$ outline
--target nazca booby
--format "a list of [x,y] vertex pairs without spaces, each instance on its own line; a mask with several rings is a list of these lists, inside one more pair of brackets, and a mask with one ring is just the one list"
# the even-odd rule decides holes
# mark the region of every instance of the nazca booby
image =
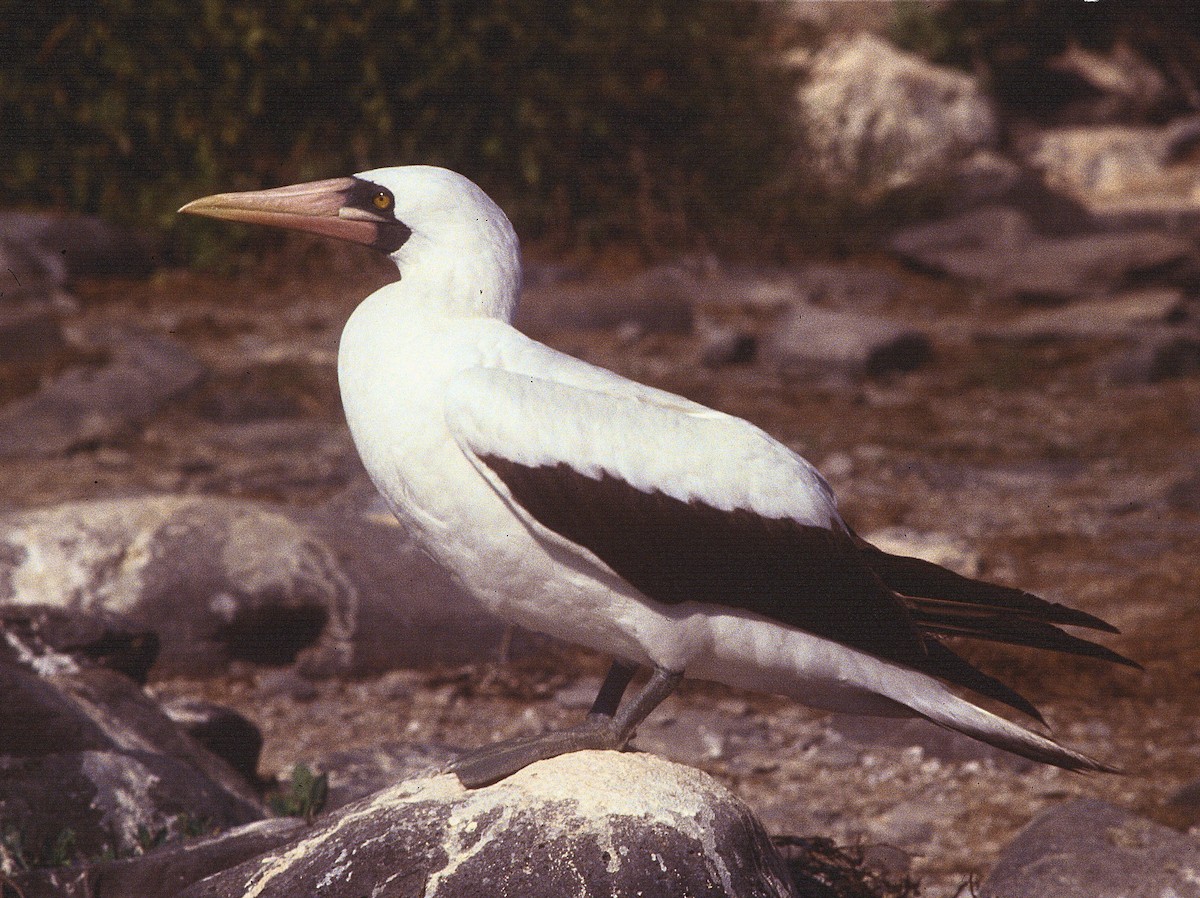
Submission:
[[[503,211],[469,179],[442,168],[406,165],[277,189],[205,197],[182,207],[184,212],[313,232],[376,247],[396,262],[400,278],[367,297],[352,314],[340,339],[338,375],[347,422],[370,477],[398,519],[487,608],[515,624],[608,654],[616,659],[586,720],[571,729],[502,742],[465,755],[452,768],[468,787],[494,782],[538,759],[582,748],[624,748],[640,721],[687,675],[786,696],[828,711],[923,718],[1025,757],[1073,770],[1113,769],[956,695],[946,682],[1009,705],[1042,722],[1031,702],[951,652],[941,637],[963,636],[1084,655],[1137,666],[1109,649],[1060,630],[1061,625],[1117,632],[1098,618],[1015,589],[968,579],[926,561],[890,555],[864,541],[840,518],[831,488],[812,465],[751,423],[633,381],[541,345],[510,326],[522,285],[518,238]],[[628,703],[621,699],[637,668],[651,668],[650,680]]]

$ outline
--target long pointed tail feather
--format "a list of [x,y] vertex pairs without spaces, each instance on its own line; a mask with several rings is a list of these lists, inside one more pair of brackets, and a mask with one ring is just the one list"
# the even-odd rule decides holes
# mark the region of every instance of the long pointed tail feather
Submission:
[[1028,592],[963,576],[926,560],[887,553],[856,536],[856,541],[867,563],[887,586],[901,595],[951,601],[969,606],[997,609],[1046,623],[1082,627],[1112,633],[1119,632],[1117,628],[1097,617],[1061,604],[1050,602]]
[[906,704],[921,716],[936,724],[962,733],[985,743],[1026,758],[1072,771],[1087,772],[1120,773],[1120,770],[1060,744],[1049,738],[989,712],[953,695],[948,692],[935,701],[907,701]]

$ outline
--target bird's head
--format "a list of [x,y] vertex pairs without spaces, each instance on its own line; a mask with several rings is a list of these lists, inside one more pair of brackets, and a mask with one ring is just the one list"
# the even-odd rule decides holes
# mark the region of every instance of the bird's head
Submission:
[[309,232],[371,246],[391,256],[407,285],[452,306],[466,305],[471,312],[510,317],[520,289],[519,244],[513,228],[503,211],[472,181],[447,169],[429,166],[404,166],[370,170],[353,176],[257,191],[211,195],[188,203],[179,212]]

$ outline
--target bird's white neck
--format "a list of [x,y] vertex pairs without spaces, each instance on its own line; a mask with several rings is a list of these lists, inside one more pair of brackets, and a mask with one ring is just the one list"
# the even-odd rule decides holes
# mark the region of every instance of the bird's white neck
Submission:
[[439,203],[426,203],[412,219],[415,223],[410,237],[391,257],[400,271],[401,287],[392,294],[408,302],[420,303],[428,313],[453,317],[484,317],[510,321],[515,312],[521,288],[521,269],[519,241],[508,218],[484,193],[464,179],[458,186],[471,201],[448,207]]

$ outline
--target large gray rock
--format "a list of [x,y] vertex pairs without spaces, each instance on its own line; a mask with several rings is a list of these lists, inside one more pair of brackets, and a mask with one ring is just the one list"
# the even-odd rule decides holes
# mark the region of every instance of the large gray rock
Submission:
[[897,321],[860,313],[833,310],[809,304],[795,304],[775,327],[765,342],[761,354],[763,359],[783,369],[819,376],[879,376],[890,372],[914,370],[931,356],[932,346],[928,337],[917,329]]
[[178,831],[186,820],[205,821],[208,827],[228,827],[261,818],[263,807],[246,781],[178,729],[143,691],[126,677],[49,648],[37,638],[6,628],[0,646],[0,820],[4,820],[10,850],[15,838],[24,849],[23,863],[34,865],[51,861],[56,850],[67,857],[95,857],[105,853],[130,854],[146,842]]
[[258,783],[258,763],[263,743],[262,731],[246,717],[227,707],[193,697],[179,697],[163,703],[161,708],[176,725],[212,753],[226,762],[248,782]]
[[186,887],[204,878],[299,837],[308,824],[298,818],[275,818],[250,823],[211,835],[165,845],[140,856],[10,874],[6,880],[26,898],[175,898]]
[[159,652],[159,639],[151,628],[137,625],[120,615],[101,610],[84,611],[27,604],[15,605],[0,605],[0,627],[12,647],[14,639],[30,646],[43,646],[45,651],[65,655],[121,673],[140,684],[144,684]]
[[1025,164],[1041,172],[1047,183],[1078,198],[1099,220],[1148,224],[1174,228],[1200,220],[1200,165],[1189,148],[1195,144],[1198,122],[1196,118],[1182,119],[1162,127],[1113,125],[1061,128],[1044,131],[1024,141]]
[[814,167],[830,185],[872,197],[902,188],[944,184],[955,168],[979,149],[995,143],[998,123],[990,103],[974,78],[962,72],[936,67],[917,57],[902,52],[875,35],[861,33],[827,47],[814,59],[797,101],[806,144],[805,165]]
[[692,329],[694,305],[712,292],[706,280],[679,266],[660,266],[641,273],[625,281],[600,285],[567,282],[526,289],[515,320],[516,327],[535,336],[543,335],[559,329],[594,329],[630,326],[648,332],[687,333]]
[[794,895],[782,861],[747,806],[705,774],[649,756],[608,752],[579,752],[536,764],[491,787],[466,792],[450,774],[410,780],[335,812],[297,841],[190,887],[180,898],[227,898],[320,895],[324,898],[360,898],[364,895],[434,898],[457,896],[510,896],[558,898],[565,895],[629,898],[634,896],[703,895],[742,898]]
[[109,362],[98,368],[72,368],[34,393],[21,397],[0,409],[0,457],[51,457],[84,445],[111,439],[157,412],[165,403],[194,387],[204,375],[204,366],[178,341],[147,333],[115,331],[100,337],[99,343],[109,355]]
[[45,303],[34,303],[8,304],[0,304],[0,364],[6,365],[17,364],[27,366],[45,361],[63,350],[66,345],[57,316]]
[[1019,340],[1072,339],[1134,337],[1147,325],[1166,324],[1187,313],[1182,291],[1170,288],[1159,288],[1124,292],[1115,296],[1072,303],[1056,308],[1032,310],[1012,320],[988,327],[980,335],[995,338]]
[[1027,216],[1013,207],[986,206],[949,219],[904,228],[893,236],[889,246],[902,258],[921,267],[978,284],[994,295],[1019,297],[1042,301],[1060,301],[1115,293],[1133,281],[1185,262],[1194,255],[1194,247],[1185,239],[1151,229],[1093,233],[1059,238],[1036,234]]
[[1200,895],[1200,839],[1174,830],[1095,799],[1083,799],[1053,808],[1039,816],[1006,848],[979,891],[983,898],[1193,898]]
[[293,663],[301,653],[310,673],[369,672],[396,666],[492,658],[507,631],[504,624],[484,612],[398,526],[355,517],[342,510],[310,512],[255,502],[196,496],[152,495],[140,497],[70,503],[0,516],[0,603],[115,612],[157,633],[162,643],[157,670],[204,673],[235,659],[274,664]]
[[21,251],[36,261],[54,283],[60,284],[72,278],[93,275],[146,275],[156,266],[153,252],[144,238],[128,229],[92,216],[62,216],[44,213],[0,211],[0,241],[20,247]]
[[1144,120],[1161,112],[1170,98],[1170,89],[1166,78],[1159,69],[1124,41],[1120,39],[1106,52],[1098,52],[1071,41],[1063,53],[1048,63],[1050,69],[1070,76],[1087,87],[1058,117],[1075,122],[1109,123],[1122,120]]

